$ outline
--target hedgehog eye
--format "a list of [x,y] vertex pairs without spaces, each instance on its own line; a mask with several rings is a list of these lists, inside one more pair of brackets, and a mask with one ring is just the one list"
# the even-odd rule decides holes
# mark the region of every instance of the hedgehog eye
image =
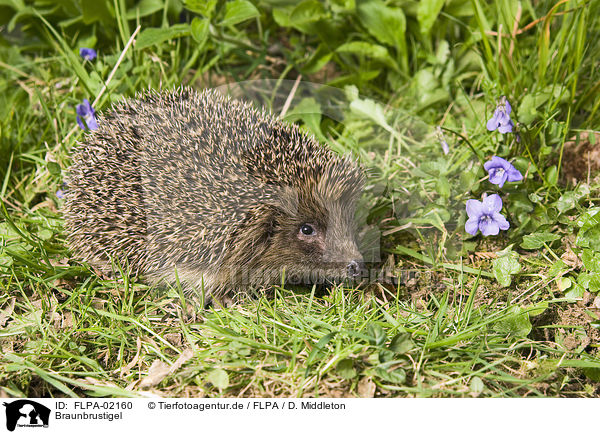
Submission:
[[301,234],[307,236],[311,236],[316,234],[316,231],[312,225],[306,223],[301,226],[300,231]]

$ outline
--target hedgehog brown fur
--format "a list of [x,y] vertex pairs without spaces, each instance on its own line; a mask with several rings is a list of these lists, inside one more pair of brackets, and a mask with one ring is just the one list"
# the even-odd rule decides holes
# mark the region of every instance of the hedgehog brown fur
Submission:
[[65,225],[70,245],[78,257],[108,272],[112,260],[128,264],[131,270],[142,275],[152,283],[175,282],[176,271],[180,282],[197,295],[203,291],[210,298],[219,298],[250,286],[281,283],[282,272],[291,283],[312,283],[351,277],[359,273],[363,261],[354,238],[353,217],[357,198],[363,186],[362,171],[353,160],[339,156],[299,130],[297,126],[287,124],[269,114],[210,90],[199,93],[187,87],[171,91],[145,93],[117,104],[108,112],[98,118],[99,129],[87,135],[74,151],[65,196]]

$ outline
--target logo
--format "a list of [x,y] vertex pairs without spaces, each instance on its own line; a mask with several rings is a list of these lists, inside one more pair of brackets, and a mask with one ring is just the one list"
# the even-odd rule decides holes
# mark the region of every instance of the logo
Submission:
[[48,427],[51,410],[43,405],[31,400],[22,399],[7,403],[2,404],[6,407],[6,426],[9,431],[14,431],[16,427]]

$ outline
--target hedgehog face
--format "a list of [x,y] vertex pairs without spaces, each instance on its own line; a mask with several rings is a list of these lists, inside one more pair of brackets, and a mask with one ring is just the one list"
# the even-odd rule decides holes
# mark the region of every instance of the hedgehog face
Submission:
[[286,279],[290,284],[308,284],[332,282],[358,278],[364,268],[363,259],[358,249],[355,239],[354,212],[354,202],[322,200],[313,193],[308,195],[297,194],[296,200],[287,201],[288,206],[272,212],[270,234],[260,261],[262,266],[285,273]]

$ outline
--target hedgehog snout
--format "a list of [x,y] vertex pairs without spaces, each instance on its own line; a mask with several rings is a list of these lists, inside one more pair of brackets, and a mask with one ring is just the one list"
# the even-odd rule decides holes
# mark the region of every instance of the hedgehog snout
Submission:
[[361,257],[360,259],[356,260],[351,260],[346,267],[347,273],[348,278],[352,279],[356,279],[360,277],[364,272],[366,269],[365,265]]

